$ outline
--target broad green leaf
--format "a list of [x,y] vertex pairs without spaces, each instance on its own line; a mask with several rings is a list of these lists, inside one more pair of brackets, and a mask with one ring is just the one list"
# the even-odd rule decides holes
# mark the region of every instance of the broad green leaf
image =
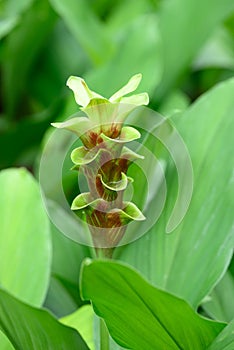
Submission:
[[3,78],[2,82],[3,88],[4,104],[8,117],[12,118],[19,113],[19,105],[22,106],[22,96],[28,83],[29,86],[29,91],[32,77],[29,77],[29,73],[37,56],[44,47],[46,40],[48,40],[48,35],[51,31],[55,23],[56,17],[47,0],[42,0],[40,1],[36,1],[23,15],[20,23],[11,34],[6,38],[4,59],[3,64]]
[[220,321],[229,322],[234,318],[234,302],[233,298],[234,294],[234,281],[233,277],[228,270],[222,279],[207,298],[202,305],[203,308],[209,316],[213,317],[212,318]]
[[215,31],[213,36],[209,40],[199,53],[193,64],[193,67],[198,70],[207,68],[216,67],[222,68],[233,69],[234,67],[234,55],[233,38],[232,36],[225,27],[220,27]]
[[189,98],[186,94],[179,90],[175,90],[165,98],[163,102],[160,106],[159,112],[163,115],[167,117],[170,117],[175,114],[178,113],[184,112],[189,106]]
[[6,0],[0,2],[0,39],[9,33],[16,25],[20,21],[20,17],[22,13],[28,9],[31,5],[33,1],[34,0],[20,0],[16,2],[13,0]]
[[30,7],[34,0],[20,0],[16,2],[13,0],[4,0],[6,1],[1,1],[0,6],[0,11],[1,15],[3,14],[6,16],[12,16],[20,14],[26,10]]
[[58,322],[51,314],[44,310],[35,308],[21,302],[4,291],[5,290],[0,289],[0,329],[6,333],[12,343],[17,350],[27,350],[38,349],[56,350],[60,349],[69,350],[88,350],[88,347],[78,332],[71,328],[65,326]]
[[7,168],[12,166],[12,164],[19,165],[23,164],[31,167],[35,160],[38,155],[38,151],[40,146],[40,142],[44,134],[47,129],[50,122],[60,113],[61,109],[61,104],[56,104],[47,109],[47,110],[37,114],[31,115],[31,118],[26,118],[18,123],[11,127],[1,128],[0,147],[1,150],[0,155],[0,168]]
[[[105,324],[102,319],[95,314],[93,310],[94,316],[94,338],[95,350],[99,349],[100,347],[101,338],[100,329],[101,323],[102,321],[102,325],[106,325]],[[113,339],[109,334],[109,346],[110,350],[123,350],[127,348],[120,347]]]
[[108,37],[102,24],[92,11],[92,10],[88,4],[85,0],[69,0],[65,1],[55,0],[50,0],[51,4],[55,10],[61,17],[64,21],[72,34],[77,40],[83,48],[93,63],[98,64],[102,62],[107,60],[112,50],[112,43],[108,39]]
[[3,350],[13,350],[15,349],[8,339],[5,334],[0,331],[0,349]]
[[234,319],[218,336],[212,343],[208,348],[207,350],[233,350],[234,346]]
[[136,350],[153,350],[169,349],[204,350],[226,325],[205,319],[196,314],[186,302],[166,292],[155,288],[143,279],[137,272],[122,264],[116,262],[105,260],[95,260],[97,261],[86,260],[83,266],[81,281],[81,292],[85,300],[91,300],[95,311],[99,316],[104,318],[110,333],[117,343],[125,347]]
[[[116,257],[129,263],[141,271],[152,283],[181,297],[196,307],[220,279],[226,270],[231,258],[233,249],[233,211],[234,207],[233,164],[233,146],[234,120],[232,116],[234,112],[234,100],[233,96],[234,84],[234,79],[230,79],[214,88],[199,99],[182,115],[175,116],[173,120],[188,149],[192,161],[194,172],[194,188],[192,200],[188,211],[181,224],[170,235],[166,234],[166,225],[176,198],[178,174],[174,165],[168,162],[166,169],[167,183],[167,203],[159,220],[147,234],[137,241],[116,252]],[[157,206],[157,195],[150,206]]]
[[107,26],[108,30],[111,34],[115,41],[117,41],[120,35],[124,33],[127,27],[131,26],[132,22],[137,19],[143,14],[147,14],[150,12],[154,12],[154,9],[152,7],[152,2],[147,0],[138,0],[137,2],[134,0],[130,0],[126,1],[120,1],[116,2],[115,6],[109,15],[107,19]]
[[86,342],[90,349],[91,350],[95,350],[94,343],[94,329],[93,331],[94,323],[94,319],[95,315],[93,309],[91,305],[84,305],[74,313],[62,318],[60,321],[64,324],[71,327],[76,329],[81,335]]
[[52,274],[58,277],[62,280],[66,280],[77,287],[80,268],[82,261],[85,257],[90,257],[90,248],[75,242],[68,238],[63,234],[62,234],[53,224],[51,228],[52,234],[53,253],[52,270]]
[[53,251],[53,256],[51,274],[50,284],[44,306],[53,312],[56,316],[61,317],[73,312],[82,304],[79,293],[78,284],[81,262],[86,257],[90,257],[91,255],[90,249],[71,240],[63,234],[53,225],[51,227]]
[[78,301],[79,297],[77,287],[77,285],[70,284],[67,280],[64,281],[59,277],[52,275],[50,280],[50,284],[48,290],[45,302],[44,302],[43,306],[51,312],[57,317],[62,317],[75,311],[79,307],[79,303]]
[[6,35],[14,28],[18,21],[18,18],[16,17],[12,17],[14,18],[7,18],[1,19],[0,17],[0,39],[1,39]]
[[[198,51],[216,28],[222,21],[234,11],[234,2],[231,0],[225,0],[221,2],[220,0],[210,0],[206,1],[200,0],[174,0],[169,2],[162,2],[159,13],[159,25],[161,33],[163,46],[163,58],[165,67],[161,82],[157,90],[158,99],[165,97],[166,93],[172,88],[191,63]],[[180,19],[178,22],[178,15],[179,14]]]
[[42,203],[39,187],[37,183],[29,172],[22,168],[20,169],[13,168],[1,171],[0,176],[0,210],[1,214],[0,229],[0,254],[1,258],[0,265],[0,282],[1,286],[22,300],[34,305],[39,306],[43,302],[48,287],[51,261],[51,246],[49,220]]
[[[81,335],[88,345],[91,350],[95,350],[99,349],[100,345],[100,318],[95,314],[92,305],[85,305],[72,314],[62,318],[60,321],[66,325],[76,329]],[[123,348],[118,345],[110,336],[110,350],[122,350]]]
[[125,84],[127,80],[135,74],[142,73],[142,80],[139,91],[147,91],[149,94],[153,92],[155,87],[161,78],[162,72],[161,47],[161,40],[158,32],[157,17],[153,14],[141,15],[127,27],[118,42],[115,53],[111,59],[103,66],[98,69],[91,71],[86,74],[87,80],[94,90],[107,97],[115,93],[115,91]]

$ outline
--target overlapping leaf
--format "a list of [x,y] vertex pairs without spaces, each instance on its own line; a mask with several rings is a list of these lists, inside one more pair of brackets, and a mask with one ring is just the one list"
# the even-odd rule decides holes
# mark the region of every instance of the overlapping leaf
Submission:
[[63,325],[56,320],[51,314],[44,310],[34,308],[21,302],[4,291],[5,290],[0,289],[0,329],[4,331],[16,349],[21,350],[43,349],[52,350],[62,349],[67,350],[90,350],[77,331]]
[[81,284],[81,289],[83,297],[87,300],[90,299],[97,314],[105,319],[107,325],[111,335],[121,346],[135,350],[153,350],[169,349],[204,350],[226,325],[205,319],[197,315],[187,303],[180,299],[161,290],[155,288],[146,282],[138,273],[124,265],[111,261],[92,261],[88,260],[84,263]]
[[23,300],[33,305],[40,306],[44,300],[47,290],[49,281],[51,257],[51,248],[49,220],[43,206],[38,185],[29,172],[22,168],[20,169],[9,169],[3,170],[0,174],[0,209],[1,213],[0,230],[0,254],[1,258],[0,265],[0,282],[1,286],[8,290],[13,294]]
[[[233,175],[233,145],[234,123],[233,115],[234,109],[233,94],[234,80],[230,79],[215,88],[202,97],[181,116],[175,117],[173,121],[184,140],[190,154],[194,170],[194,189],[192,201],[188,212],[180,226],[170,235],[166,234],[165,228],[174,202],[176,198],[177,184],[177,172],[174,166],[168,164],[167,169],[168,191],[166,208],[157,224],[141,239],[124,248],[120,254],[116,256],[128,262],[139,269],[156,285],[166,289],[184,298],[196,307],[222,276],[230,261],[233,250],[233,200],[234,196]],[[158,205],[156,197],[152,205]]]

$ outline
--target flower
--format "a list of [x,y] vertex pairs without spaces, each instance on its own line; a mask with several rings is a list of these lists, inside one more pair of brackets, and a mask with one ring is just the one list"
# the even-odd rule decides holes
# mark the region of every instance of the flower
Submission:
[[138,106],[147,105],[149,101],[148,93],[142,93],[129,96],[125,96],[136,90],[142,78],[142,74],[136,74],[124,86],[108,99],[89,89],[85,81],[79,77],[71,76],[67,82],[68,87],[73,91],[75,99],[81,110],[84,112],[85,116],[73,118],[61,123],[53,123],[52,125],[57,128],[61,128],[69,130],[76,134],[83,141],[83,146],[74,149],[71,154],[71,159],[74,164],[73,170],[82,171],[86,177],[89,190],[89,192],[81,193],[74,199],[71,207],[80,217],[84,217],[90,229],[94,244],[97,248],[103,246],[108,247],[117,245],[125,233],[126,225],[131,221],[140,221],[145,219],[144,215],[140,211],[135,204],[124,200],[124,192],[129,184],[135,180],[127,176],[128,166],[135,160],[142,157],[128,148],[126,144],[141,137],[139,131],[132,127],[123,125],[125,119],[130,112]]
[[99,143],[103,141],[102,134],[110,138],[116,139],[120,136],[122,124],[127,115],[137,106],[146,105],[149,103],[149,98],[147,93],[141,93],[125,97],[130,93],[136,90],[142,78],[142,74],[136,74],[124,86],[108,99],[90,90],[84,79],[74,76],[70,77],[67,82],[67,86],[73,91],[76,102],[81,107],[80,109],[85,113],[85,117],[76,117],[62,123],[52,123],[53,126],[57,128],[63,128],[72,131],[80,137],[85,147],[89,149],[96,146]]

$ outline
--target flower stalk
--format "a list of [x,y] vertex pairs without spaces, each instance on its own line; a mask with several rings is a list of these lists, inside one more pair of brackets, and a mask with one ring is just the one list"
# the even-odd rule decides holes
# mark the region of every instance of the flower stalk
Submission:
[[141,74],[137,74],[131,78],[127,84],[108,99],[90,90],[84,80],[78,77],[69,77],[67,84],[73,91],[75,99],[80,108],[85,114],[81,117],[77,117],[61,123],[52,123],[54,127],[70,130],[74,133],[81,139],[83,146],[74,149],[71,154],[71,159],[74,165],[72,169],[80,171],[86,176],[89,192],[79,194],[73,201],[71,209],[76,212],[78,216],[85,220],[89,226],[94,246],[99,253],[104,251],[106,255],[111,256],[113,248],[118,245],[124,235],[128,223],[134,220],[137,221],[145,220],[144,216],[135,204],[124,199],[124,194],[128,185],[135,180],[127,176],[127,172],[131,163],[137,159],[142,157],[127,147],[128,142],[139,139],[141,135],[135,128],[124,125],[124,121],[130,112],[137,106],[148,104],[148,95],[143,93],[125,97],[137,88],[141,80]]

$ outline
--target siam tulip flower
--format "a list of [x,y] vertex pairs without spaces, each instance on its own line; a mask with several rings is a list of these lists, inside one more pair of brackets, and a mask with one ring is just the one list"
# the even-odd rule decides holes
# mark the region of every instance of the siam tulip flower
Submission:
[[144,216],[134,203],[124,201],[123,195],[129,183],[134,181],[127,176],[127,171],[130,164],[135,160],[142,157],[128,148],[126,144],[141,137],[138,130],[129,126],[124,126],[124,121],[130,112],[139,105],[148,105],[149,99],[147,93],[142,93],[129,96],[125,96],[136,90],[142,78],[141,74],[135,74],[128,82],[128,83],[108,99],[91,90],[82,78],[73,76],[68,79],[67,84],[69,88],[73,91],[75,99],[80,108],[84,112],[84,116],[73,118],[61,123],[52,123],[54,127],[70,130],[74,133],[81,139],[83,146],[74,149],[71,154],[71,159],[74,164],[73,170],[82,171],[86,177],[89,189],[89,192],[79,194],[73,201],[71,208],[73,210],[89,224],[89,228],[92,236],[94,246],[98,248],[105,247],[114,247],[119,243],[125,232],[127,224],[134,220],[145,220]]

